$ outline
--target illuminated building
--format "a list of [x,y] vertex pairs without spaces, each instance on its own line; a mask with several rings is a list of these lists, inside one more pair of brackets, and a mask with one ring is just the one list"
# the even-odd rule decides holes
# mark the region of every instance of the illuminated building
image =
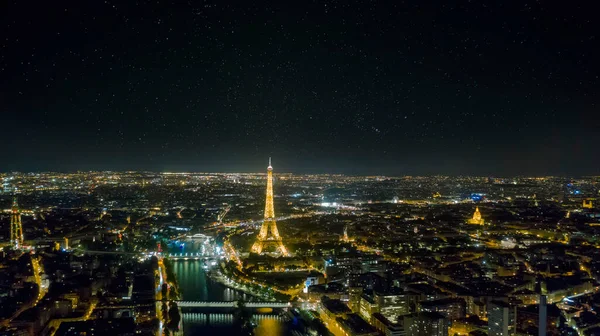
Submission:
[[360,307],[361,299],[363,292],[363,287],[354,285],[355,286],[348,286],[348,288],[349,300],[348,305],[353,312],[358,313],[360,312]]
[[482,217],[478,207],[476,207],[476,209],[474,213],[472,218],[468,220],[469,225],[470,224],[479,225],[484,225],[484,221]]
[[10,236],[10,240],[11,244],[14,249],[18,249],[22,247],[23,243],[23,233],[21,220],[21,216],[16,196],[13,200],[12,210],[11,217]]
[[305,287],[303,289],[303,293],[308,293],[308,291],[309,287],[314,286],[318,284],[318,277],[310,276],[306,279],[305,283]]
[[348,286],[353,286],[357,284],[361,274],[373,272],[373,273],[385,271],[386,265],[383,261],[383,257],[379,255],[345,253],[347,254],[340,254],[334,257],[330,257],[325,260],[325,272],[330,281],[345,281]]
[[582,207],[588,209],[592,209],[594,206],[594,199],[584,199],[582,202]]
[[367,294],[363,294],[360,301],[360,314],[364,319],[369,320],[371,319],[372,314],[380,312],[379,311],[379,307],[372,296]]
[[516,307],[502,301],[490,301],[488,308],[488,336],[510,336],[516,334]]
[[283,244],[281,236],[280,236],[276,225],[273,200],[273,175],[272,173],[273,169],[271,164],[271,160],[269,157],[269,163],[267,175],[267,181],[266,200],[264,217],[264,221],[256,241],[252,247],[252,252],[260,254],[269,246],[275,246],[279,253],[284,256],[289,256],[289,253]]
[[517,242],[514,238],[510,237],[505,237],[505,238],[501,240],[500,245],[501,248],[506,249],[513,249],[517,246]]
[[426,312],[436,312],[444,315],[447,319],[452,320],[460,319],[465,317],[466,313],[466,303],[464,299],[460,298],[447,298],[443,299],[429,301],[424,301],[420,303],[420,310]]
[[563,276],[556,278],[545,278],[541,285],[542,293],[546,295],[547,302],[550,304],[561,302],[565,297],[569,297],[594,291],[593,279],[581,279],[577,277],[569,277]]
[[415,313],[403,316],[404,325],[408,336],[448,336],[448,323],[445,317],[438,313],[419,312],[421,313]]
[[406,333],[403,327],[400,323],[395,323],[388,319],[380,313],[374,313],[371,318],[371,324],[378,330],[386,336],[405,336]]
[[374,301],[377,307],[377,312],[381,313],[385,317],[390,320],[396,320],[397,316],[408,314],[415,311],[414,310],[419,300],[420,295],[416,293],[393,288],[393,289],[382,291],[374,291]]

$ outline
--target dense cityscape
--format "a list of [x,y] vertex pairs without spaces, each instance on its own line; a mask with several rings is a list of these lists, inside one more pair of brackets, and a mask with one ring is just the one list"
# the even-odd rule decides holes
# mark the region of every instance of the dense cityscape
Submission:
[[94,0],[36,1],[9,0],[0,2],[0,121],[4,154],[0,163],[0,336],[600,336],[600,112],[600,49],[598,45],[598,6],[595,2],[525,1],[346,1]]
[[98,172],[58,173],[11,173],[1,175],[2,238],[0,301],[3,335],[191,335],[216,333],[270,335],[523,335],[594,335],[600,333],[599,301],[600,209],[596,202],[600,190],[599,177],[498,177],[301,175],[275,172],[270,162],[266,173],[215,174],[211,173]]

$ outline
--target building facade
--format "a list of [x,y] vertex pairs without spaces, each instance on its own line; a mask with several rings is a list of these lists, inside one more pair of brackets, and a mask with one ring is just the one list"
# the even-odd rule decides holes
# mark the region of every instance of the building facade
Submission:
[[488,336],[509,336],[516,335],[516,307],[502,301],[491,301],[488,305]]

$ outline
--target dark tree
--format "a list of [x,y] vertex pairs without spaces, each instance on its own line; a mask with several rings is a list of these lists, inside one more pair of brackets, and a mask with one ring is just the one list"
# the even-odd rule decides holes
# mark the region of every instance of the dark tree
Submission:
[[236,309],[234,315],[234,322],[235,326],[239,329],[242,335],[254,335],[253,331],[254,327],[252,324],[252,315],[251,311],[247,308],[244,300],[241,298],[237,300]]
[[165,282],[164,284],[163,282],[161,290],[162,298],[163,301],[168,300],[168,286]]
[[179,312],[177,304],[175,302],[171,302],[170,304],[169,311],[168,316],[169,314],[169,321],[167,325],[167,328],[172,331],[179,331],[179,324],[181,320],[181,316]]

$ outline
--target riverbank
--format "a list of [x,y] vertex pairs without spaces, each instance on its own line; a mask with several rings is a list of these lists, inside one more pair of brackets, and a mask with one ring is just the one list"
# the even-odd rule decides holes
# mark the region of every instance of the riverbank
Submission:
[[169,286],[169,295],[168,299],[173,300],[179,300],[181,297],[181,291],[180,291],[176,275],[174,270],[174,266],[172,261],[167,258],[162,259],[162,264],[164,271],[164,280]]
[[207,272],[208,277],[212,280],[219,283],[228,288],[233,289],[262,300],[270,301],[274,301],[274,299],[266,295],[252,291],[245,286],[236,282],[231,280],[224,275],[219,268]]

